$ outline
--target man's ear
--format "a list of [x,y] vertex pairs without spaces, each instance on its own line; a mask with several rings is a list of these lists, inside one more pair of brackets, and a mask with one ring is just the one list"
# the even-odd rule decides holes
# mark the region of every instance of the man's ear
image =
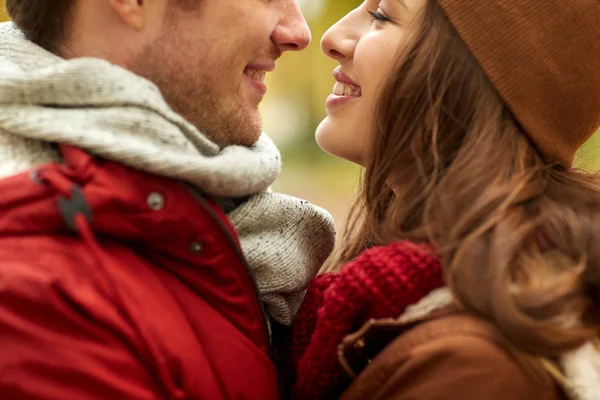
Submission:
[[135,30],[142,30],[144,26],[146,17],[145,8],[147,0],[109,0],[109,3],[114,11],[119,15],[124,22]]

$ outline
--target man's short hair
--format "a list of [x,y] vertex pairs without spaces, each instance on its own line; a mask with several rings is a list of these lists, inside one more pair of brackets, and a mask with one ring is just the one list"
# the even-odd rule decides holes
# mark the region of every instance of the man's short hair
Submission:
[[[64,22],[71,6],[74,0],[6,0],[6,8],[10,17],[17,26],[26,36],[31,41],[52,52],[56,52],[63,37],[64,27]],[[179,6],[189,10],[195,8],[199,5],[200,0],[175,0],[175,3]]]
[[55,52],[62,38],[64,21],[67,13],[72,4],[72,0],[55,0],[51,1],[43,0],[6,0],[6,8],[9,15],[16,25],[26,36],[31,41],[50,51]]

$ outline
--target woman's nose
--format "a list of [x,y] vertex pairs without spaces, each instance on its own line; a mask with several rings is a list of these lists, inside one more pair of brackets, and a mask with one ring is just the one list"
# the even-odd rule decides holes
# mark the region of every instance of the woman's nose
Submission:
[[356,8],[329,29],[324,35],[321,41],[321,47],[324,53],[329,57],[338,61],[349,60],[353,58],[356,46],[361,34],[360,9]]

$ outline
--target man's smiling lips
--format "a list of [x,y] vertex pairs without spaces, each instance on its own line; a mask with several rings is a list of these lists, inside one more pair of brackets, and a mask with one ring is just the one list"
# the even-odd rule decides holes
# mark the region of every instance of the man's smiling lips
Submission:
[[267,72],[272,72],[275,68],[275,64],[272,62],[268,63],[257,63],[248,65],[244,70],[244,74],[249,82],[252,86],[258,93],[260,97],[264,96],[267,91],[267,87],[264,83],[265,77]]

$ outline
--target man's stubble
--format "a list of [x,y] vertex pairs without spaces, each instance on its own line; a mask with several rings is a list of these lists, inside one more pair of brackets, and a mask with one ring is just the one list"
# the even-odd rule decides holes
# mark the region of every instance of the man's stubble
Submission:
[[262,131],[262,123],[258,111],[249,114],[239,85],[230,85],[219,76],[219,71],[227,72],[228,65],[214,60],[207,61],[181,57],[185,52],[185,46],[177,46],[172,38],[162,37],[145,47],[134,60],[130,68],[135,73],[151,81],[156,85],[171,108],[195,126],[211,140],[220,146],[237,145],[250,146],[257,141]]

